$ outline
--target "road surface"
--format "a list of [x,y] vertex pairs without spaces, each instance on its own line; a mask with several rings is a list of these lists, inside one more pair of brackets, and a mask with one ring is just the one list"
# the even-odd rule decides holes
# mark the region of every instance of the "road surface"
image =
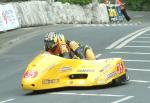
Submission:
[[[149,96],[150,88],[150,31],[150,27],[148,23],[147,24],[127,23],[129,24],[123,23],[125,24],[96,24],[88,25],[90,24],[62,25],[56,25],[52,26],[52,25],[47,26],[24,28],[15,30],[3,33],[0,34],[0,68],[0,103],[32,103],[30,102],[39,103],[99,103],[97,102],[104,103],[148,103],[150,100]],[[95,52],[98,59],[113,57],[121,57],[125,62],[131,80],[130,80],[128,84],[115,87],[99,88],[79,88],[73,89],[73,88],[62,90],[54,90],[46,92],[40,93],[35,94],[27,91],[23,91],[21,87],[21,78],[24,71],[27,65],[43,48],[43,40],[45,33],[50,31],[54,31],[63,33],[66,37],[68,39],[76,40],[83,44],[87,44],[91,46]]]

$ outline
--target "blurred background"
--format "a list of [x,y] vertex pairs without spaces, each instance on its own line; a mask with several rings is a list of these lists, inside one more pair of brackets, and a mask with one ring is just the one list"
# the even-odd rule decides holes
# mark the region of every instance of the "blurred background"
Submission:
[[[150,0],[123,0],[124,4],[125,2],[126,7],[128,10],[141,11],[150,11]],[[67,3],[66,2],[73,4],[85,5],[91,3],[92,1],[96,1],[94,0],[48,0],[51,1],[59,1],[63,3]],[[30,1],[37,1],[35,0],[0,0],[0,2],[15,2]],[[111,3],[115,3],[115,0],[110,0]],[[100,2],[102,2],[102,0],[97,0]],[[41,1],[47,1],[45,0],[38,0]]]

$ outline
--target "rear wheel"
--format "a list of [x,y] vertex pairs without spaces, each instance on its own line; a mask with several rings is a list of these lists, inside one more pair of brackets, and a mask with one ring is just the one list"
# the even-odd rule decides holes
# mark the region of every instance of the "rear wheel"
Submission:
[[118,78],[113,80],[112,83],[114,85],[120,85],[125,84],[128,80],[129,82],[129,76],[128,76],[125,74],[123,75]]

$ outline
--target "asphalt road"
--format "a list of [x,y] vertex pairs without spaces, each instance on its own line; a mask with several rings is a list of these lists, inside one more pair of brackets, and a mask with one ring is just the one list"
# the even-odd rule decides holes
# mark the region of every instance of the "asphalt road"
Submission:
[[[150,100],[149,96],[150,86],[150,53],[150,29],[148,25],[142,24],[138,25],[136,24],[132,24],[101,25],[96,25],[64,25],[46,26],[26,28],[19,29],[0,34],[1,41],[0,58],[0,103],[29,103],[33,102],[38,103],[44,102],[42,103],[99,103],[97,102],[104,103],[148,103]],[[48,92],[44,92],[35,94],[27,91],[23,91],[21,88],[21,78],[24,71],[27,65],[43,48],[43,40],[45,33],[50,31],[55,31],[63,33],[66,37],[66,38],[78,41],[83,44],[87,44],[91,46],[95,52],[98,59],[114,57],[120,57],[124,59],[131,80],[128,84],[115,87],[109,87],[103,88],[99,87],[89,88],[72,88],[53,90],[49,90]],[[7,42],[4,40],[8,38]]]

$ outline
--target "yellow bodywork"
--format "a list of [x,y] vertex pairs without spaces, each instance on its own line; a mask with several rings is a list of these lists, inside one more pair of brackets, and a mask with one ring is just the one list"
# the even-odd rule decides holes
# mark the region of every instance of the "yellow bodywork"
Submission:
[[126,74],[125,66],[124,63],[121,58],[113,58],[97,60],[87,60],[69,59],[63,58],[58,56],[52,55],[46,52],[38,55],[27,67],[27,68],[24,73],[22,79],[22,88],[25,90],[40,90],[56,88],[62,87],[75,86],[90,86],[101,85],[105,85],[111,82],[115,79],[118,78],[123,75]]

